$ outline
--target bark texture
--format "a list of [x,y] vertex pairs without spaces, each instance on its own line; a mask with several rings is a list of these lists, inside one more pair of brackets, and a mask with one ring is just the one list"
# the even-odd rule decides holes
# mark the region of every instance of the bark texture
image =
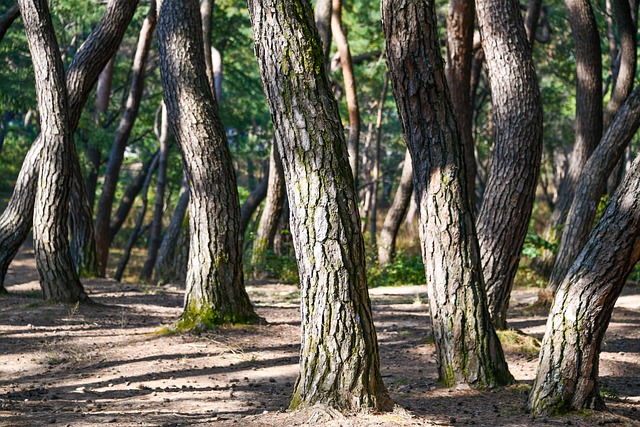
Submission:
[[[137,6],[137,1],[127,0],[112,0],[108,4],[102,17],[90,35],[77,52],[67,72],[66,84],[69,101],[69,121],[71,130],[76,128],[85,102],[101,71],[116,51]],[[0,219],[0,285],[3,281],[9,265],[32,228],[38,164],[38,159],[43,146],[43,139],[39,136],[33,143],[24,160],[10,200]]]
[[74,268],[69,246],[67,225],[72,174],[72,169],[67,159],[72,156],[73,144],[72,131],[69,124],[68,103],[63,63],[60,54],[46,0],[19,0],[20,7],[34,67],[37,97],[40,114],[40,123],[44,148],[40,154],[34,214],[34,245],[36,256],[36,263],[44,298],[67,302],[84,301],[88,299]]
[[313,22],[313,11],[306,0],[248,0],[248,7],[251,18],[257,55],[284,171],[291,215],[290,222],[300,277],[302,326],[300,371],[289,408],[322,404],[345,410],[359,410],[364,408],[387,409],[391,404],[380,374],[378,347],[366,282],[364,248],[357,208],[354,180],[349,168],[347,149],[337,103],[330,90],[323,59],[324,53]]
[[563,228],[563,234],[549,284],[549,288],[556,290],[561,283],[570,267],[588,238],[597,210],[600,199],[606,187],[607,179],[624,153],[626,148],[640,126],[640,89],[636,89],[627,100],[618,113],[584,168],[577,185],[573,201]]
[[317,0],[315,8],[315,22],[322,45],[324,54],[325,64],[328,68],[330,64],[329,60],[329,56],[331,48],[332,33],[331,29],[332,7],[332,0]]
[[397,235],[410,203],[413,192],[413,171],[410,152],[406,151],[400,182],[392,203],[386,216],[378,241],[378,262],[380,266],[386,265],[392,261],[395,255],[396,241]]
[[427,0],[382,0],[382,18],[387,50],[387,60],[405,139],[413,161],[413,180],[419,212],[419,226],[440,380],[449,385],[465,383],[477,388],[488,388],[510,383],[513,379],[508,370],[501,346],[490,320],[484,288],[477,240],[465,182],[464,151],[456,125],[455,116],[446,84],[443,61],[440,54],[434,2]]
[[162,0],[158,21],[158,38],[161,66],[161,75],[170,128],[182,152],[186,175],[190,183],[190,254],[182,319],[185,327],[225,323],[256,322],[261,320],[254,311],[244,287],[242,261],[242,238],[240,226],[240,210],[235,173],[224,130],[219,118],[216,104],[205,71],[200,15],[197,0]]
[[143,22],[132,67],[132,79],[125,109],[119,123],[111,150],[108,163],[106,168],[104,182],[96,213],[95,228],[99,275],[105,277],[110,243],[109,227],[115,194],[126,147],[136,119],[143,94],[145,73],[145,66],[150,48],[153,33],[156,23],[156,2],[152,0],[147,16]]
[[604,403],[598,389],[598,374],[599,356],[602,340],[608,326],[615,303],[630,273],[640,257],[640,200],[637,196],[640,191],[640,159],[636,159],[631,170],[610,203],[558,290],[553,303],[543,339],[536,378],[529,397],[529,406],[534,414],[554,413],[587,408],[604,409]]
[[491,90],[494,144],[491,167],[477,221],[477,229],[488,301],[492,319],[496,328],[505,329],[509,299],[531,215],[539,173],[542,150],[542,106],[537,78],[519,7],[518,1],[476,0],[476,9]]

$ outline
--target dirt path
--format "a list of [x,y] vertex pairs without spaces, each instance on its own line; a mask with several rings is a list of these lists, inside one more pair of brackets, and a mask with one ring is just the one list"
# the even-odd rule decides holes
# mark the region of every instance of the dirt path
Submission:
[[[628,286],[616,309],[601,357],[601,375],[611,413],[591,413],[548,419],[534,419],[524,411],[526,395],[535,371],[536,351],[522,344],[507,346],[506,352],[511,371],[520,383],[505,390],[484,393],[444,388],[438,385],[426,298],[423,287],[378,288],[371,291],[375,314],[384,380],[393,398],[405,411],[381,415],[342,416],[329,411],[285,412],[297,372],[300,326],[298,304],[299,293],[294,285],[256,284],[247,287],[260,315],[266,318],[270,325],[228,327],[198,335],[165,335],[161,326],[171,324],[181,312],[182,292],[174,287],[150,288],[104,280],[84,281],[93,299],[106,306],[93,307],[46,304],[41,299],[31,253],[23,251],[10,268],[6,286],[11,294],[0,298],[0,426],[95,426],[105,424],[120,426],[289,426],[310,424],[338,426],[429,426],[468,425],[499,426],[564,425],[585,426],[606,425],[640,425],[640,286]],[[528,312],[527,306],[536,299],[536,290],[516,290],[509,325],[541,338],[545,321],[544,316]]]

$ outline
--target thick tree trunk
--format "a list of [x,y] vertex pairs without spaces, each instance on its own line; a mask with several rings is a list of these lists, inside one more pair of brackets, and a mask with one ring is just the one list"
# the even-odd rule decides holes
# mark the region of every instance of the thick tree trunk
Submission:
[[640,257],[640,202],[637,196],[640,191],[640,159],[636,159],[620,190],[615,194],[598,224],[594,229],[580,254],[564,279],[554,299],[543,340],[536,378],[529,397],[529,406],[535,414],[590,408],[604,409],[604,403],[598,389],[598,374],[599,356],[602,340],[609,323],[615,303],[629,275]]
[[[85,102],[101,71],[116,51],[137,6],[137,1],[127,0],[113,0],[108,3],[103,16],[93,31],[77,52],[69,68],[66,81],[69,100],[69,119],[71,130],[76,128]],[[24,161],[11,197],[6,209],[0,217],[0,285],[3,281],[8,267],[32,227],[38,165],[38,159],[43,146],[43,139],[39,136],[32,145]]]
[[475,185],[476,169],[475,150],[473,136],[473,111],[471,103],[471,73],[472,69],[475,10],[473,1],[463,0],[450,0],[447,15],[447,58],[445,71],[462,143],[464,147],[464,162],[466,169],[467,194],[470,199],[470,206],[475,212]]
[[269,174],[267,196],[254,242],[251,261],[252,269],[260,269],[263,265],[266,259],[267,251],[273,248],[273,244],[276,233],[279,220],[284,206],[285,194],[285,190],[284,173],[279,152],[275,140],[273,141],[269,162]]
[[331,29],[340,57],[345,92],[347,101],[347,105],[349,116],[349,133],[347,142],[349,161],[357,188],[358,177],[359,153],[361,123],[355,79],[351,57],[351,53],[347,37],[342,27],[342,0],[332,0],[332,7]]
[[150,4],[150,8],[141,28],[136,51],[132,67],[132,80],[124,112],[118,126],[105,173],[104,182],[96,213],[95,229],[99,272],[100,277],[105,276],[111,240],[109,238],[109,229],[114,199],[125,150],[137,116],[143,93],[145,74],[145,66],[150,48],[153,33],[156,23],[156,2],[152,0]]
[[242,235],[245,235],[252,217],[255,212],[264,199],[267,197],[268,191],[268,186],[269,178],[271,174],[271,170],[268,164],[264,169],[264,176],[258,185],[252,191],[241,207],[241,225]]
[[578,182],[572,204],[563,228],[563,234],[550,281],[548,287],[554,291],[558,288],[587,239],[597,212],[598,205],[607,183],[607,178],[616,165],[619,159],[623,157],[626,148],[640,126],[640,88],[634,91],[620,110],[587,163]]
[[170,128],[182,152],[186,174],[190,183],[190,253],[184,307],[181,320],[185,327],[197,327],[223,323],[254,322],[262,320],[254,311],[244,287],[242,260],[242,237],[240,225],[240,209],[235,174],[224,130],[220,121],[216,104],[205,71],[200,15],[197,0],[161,0],[158,22],[158,38],[161,66],[161,75]]
[[385,219],[378,241],[378,262],[380,266],[386,265],[392,261],[395,255],[396,240],[399,229],[408,209],[413,193],[413,170],[411,160],[410,153],[407,149],[403,166],[402,173],[399,185],[390,208]]
[[42,130],[43,148],[40,154],[36,195],[34,210],[34,245],[36,256],[36,264],[44,299],[68,302],[87,301],[88,297],[83,288],[74,268],[69,246],[67,225],[72,177],[72,169],[67,159],[73,156],[73,137],[69,122],[67,94],[63,66],[46,0],[19,0],[21,11],[35,72],[36,90],[40,115],[40,125]]
[[151,279],[159,248],[162,242],[162,223],[164,211],[167,168],[167,157],[169,145],[169,137],[168,120],[166,112],[166,108],[163,103],[161,107],[161,123],[158,137],[160,146],[159,150],[157,184],[154,212],[150,231],[149,242],[147,254],[143,268],[140,274],[140,279],[145,282]]
[[387,62],[406,141],[413,160],[413,178],[419,212],[419,226],[440,380],[447,385],[466,383],[477,389],[509,384],[513,379],[507,368],[502,349],[489,315],[483,281],[477,240],[465,182],[464,149],[457,129],[455,116],[445,80],[443,59],[440,54],[434,1],[430,0],[382,0],[382,22],[386,40]]
[[532,211],[539,174],[542,150],[542,106],[537,78],[519,7],[518,1],[475,0],[491,91],[494,125],[493,134],[494,142],[491,171],[484,191],[483,200],[477,221],[477,229],[489,307],[495,328],[506,329],[506,316],[512,287]]
[[248,7],[252,22],[256,51],[282,161],[291,213],[291,229],[297,257],[301,291],[302,331],[300,370],[290,408],[323,404],[343,410],[358,410],[363,408],[388,409],[391,403],[380,374],[378,348],[366,282],[364,246],[357,209],[354,180],[350,168],[344,135],[337,104],[330,90],[323,59],[323,52],[313,20],[313,12],[306,0],[248,0]]
[[20,15],[20,9],[18,4],[16,3],[3,14],[0,18],[0,43],[4,36],[13,23]]

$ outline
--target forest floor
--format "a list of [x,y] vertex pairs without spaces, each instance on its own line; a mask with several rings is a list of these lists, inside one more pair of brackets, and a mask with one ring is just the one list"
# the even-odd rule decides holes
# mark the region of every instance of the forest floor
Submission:
[[[424,287],[372,288],[371,293],[379,341],[383,377],[392,397],[403,410],[387,414],[341,415],[319,408],[298,412],[286,411],[297,373],[300,327],[297,287],[271,283],[248,283],[248,291],[259,312],[269,323],[263,326],[233,326],[198,334],[171,335],[163,325],[171,325],[181,313],[182,290],[171,287],[153,288],[105,280],[83,281],[92,299],[102,306],[50,304],[42,302],[32,252],[23,250],[10,268],[6,282],[10,295],[0,297],[0,426],[95,426],[105,424],[120,426],[288,426],[312,424],[334,426],[453,426],[462,425],[497,426],[568,425],[580,426],[640,424],[640,285],[627,285],[614,313],[600,359],[601,382],[610,412],[591,412],[551,418],[534,418],[525,411],[526,398],[537,363],[536,342],[513,332],[502,335],[509,366],[518,383],[503,390],[487,392],[443,387],[438,384],[432,336]],[[546,321],[545,314],[530,308],[537,297],[537,289],[515,289],[509,321],[511,327],[541,339]]]

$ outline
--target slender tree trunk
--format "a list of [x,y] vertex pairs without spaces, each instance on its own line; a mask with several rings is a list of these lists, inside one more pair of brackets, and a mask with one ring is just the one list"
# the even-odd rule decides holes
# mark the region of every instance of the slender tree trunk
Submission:
[[202,28],[204,52],[205,66],[207,77],[212,92],[215,96],[214,74],[213,67],[211,46],[212,32],[211,26],[212,22],[212,11],[214,4],[214,0],[202,0],[200,6],[200,11],[202,24]]
[[3,14],[0,18],[0,43],[4,36],[13,23],[20,15],[20,9],[18,4],[16,3]]
[[300,372],[295,386],[290,408],[323,404],[343,410],[358,410],[363,408],[386,409],[392,406],[380,374],[378,348],[366,282],[364,248],[358,215],[354,181],[347,158],[347,149],[337,104],[330,89],[323,60],[324,54],[313,20],[313,12],[308,2],[303,0],[248,0],[248,7],[252,22],[256,51],[282,161],[291,213],[291,227],[298,264],[301,292],[302,330]]
[[476,0],[476,8],[491,90],[494,126],[493,134],[494,142],[491,171],[486,186],[477,222],[477,228],[489,308],[495,328],[506,329],[506,316],[512,287],[532,211],[539,174],[542,150],[542,105],[537,78],[517,0]]
[[536,39],[536,34],[539,20],[542,8],[542,0],[529,0],[525,17],[524,23],[528,41],[529,41],[529,45],[533,48],[534,42]]
[[259,206],[268,194],[268,184],[271,173],[270,165],[264,168],[264,175],[259,184],[252,191],[241,207],[241,225],[242,235],[245,235],[252,217]]
[[89,202],[77,154],[74,149],[72,152],[72,159],[71,164],[73,176],[70,199],[70,214],[72,230],[71,237],[71,253],[76,271],[79,277],[96,277],[98,273],[95,235],[93,225],[93,220],[92,207]]
[[640,191],[640,159],[636,159],[630,172],[613,198],[558,290],[553,302],[544,337],[535,381],[529,397],[529,406],[535,414],[590,408],[604,409],[604,402],[598,390],[598,366],[602,340],[609,323],[615,303],[630,273],[640,257],[640,200],[637,196]]
[[[77,52],[69,68],[66,81],[69,100],[69,119],[71,130],[76,128],[85,102],[100,73],[108,61],[115,53],[137,6],[137,1],[125,0],[112,0],[108,4],[102,17],[93,31]],[[6,209],[0,217],[0,284],[2,283],[9,265],[30,231],[33,223],[33,217],[39,156],[43,146],[43,139],[39,136],[32,145],[24,161],[11,197]]]
[[140,279],[144,281],[150,281],[159,249],[162,242],[162,223],[164,211],[167,168],[167,157],[169,145],[169,136],[168,121],[165,104],[161,105],[161,124],[158,137],[160,146],[159,150],[157,184],[154,212],[150,233],[147,256],[140,275]]
[[378,110],[376,120],[376,132],[374,149],[372,173],[371,172],[372,182],[372,193],[370,211],[370,229],[371,247],[375,249],[377,245],[376,241],[377,227],[378,193],[380,176],[380,162],[381,150],[382,128],[383,113],[387,95],[389,78],[385,73],[383,88],[378,107]]
[[400,182],[392,203],[384,222],[378,241],[378,262],[380,266],[386,265],[392,261],[395,256],[396,239],[401,223],[407,212],[413,192],[413,170],[411,160],[410,153],[407,149],[403,166]]
[[109,227],[115,194],[126,147],[137,116],[143,93],[145,74],[145,66],[150,48],[153,33],[156,23],[156,2],[151,0],[149,12],[143,23],[140,33],[137,47],[132,67],[132,79],[125,109],[117,129],[106,170],[104,182],[96,213],[95,226],[99,273],[101,277],[105,276],[110,244],[109,233]]
[[257,322],[262,320],[254,311],[244,287],[242,261],[242,237],[240,225],[240,209],[235,174],[224,129],[220,121],[216,103],[206,77],[200,17],[197,0],[162,0],[159,13],[158,38],[161,66],[161,75],[170,128],[182,152],[185,170],[190,183],[190,253],[183,315],[181,319],[185,327],[197,327],[223,323]]
[[347,37],[342,27],[342,0],[332,0],[332,10],[331,29],[340,57],[344,84],[344,88],[347,100],[347,106],[349,114],[349,134],[347,142],[349,161],[357,188],[358,176],[359,152],[359,144],[361,124],[355,79],[351,57],[350,49]]
[[454,111],[445,80],[443,59],[440,54],[434,1],[430,0],[382,0],[382,22],[386,40],[387,62],[406,141],[413,160],[413,179],[419,211],[419,226],[440,380],[447,385],[466,383],[475,388],[495,387],[512,382],[499,340],[491,323],[485,294],[477,240],[465,182],[464,149],[457,129]]
[[466,172],[467,194],[470,199],[472,211],[475,211],[475,183],[476,171],[475,150],[473,136],[473,110],[471,106],[471,69],[473,57],[473,43],[475,12],[474,2],[466,0],[449,0],[447,19],[447,58],[445,71],[453,105],[464,150]]
[[278,152],[277,143],[273,141],[269,162],[269,174],[267,194],[265,205],[263,210],[253,246],[251,264],[253,269],[260,269],[263,265],[266,259],[267,250],[273,249],[273,244],[276,233],[279,220],[284,206],[285,192],[284,172],[282,166],[280,155]]
[[322,45],[324,54],[324,60],[326,67],[330,66],[329,54],[331,49],[332,31],[331,26],[332,22],[332,0],[317,0],[315,8],[315,22]]
[[40,122],[44,147],[41,152],[39,162],[38,181],[34,211],[34,245],[36,256],[36,263],[44,298],[68,302],[87,301],[88,297],[83,288],[74,268],[69,246],[67,225],[72,177],[72,170],[67,159],[73,156],[73,137],[69,122],[68,102],[63,65],[50,16],[46,0],[19,0],[21,11],[35,72],[36,90],[40,115]]
[[548,287],[554,291],[558,288],[587,239],[597,212],[598,205],[607,183],[607,178],[616,165],[619,159],[623,157],[626,148],[640,126],[640,87],[631,94],[618,113],[587,163],[579,179],[572,204],[563,228],[563,234],[550,281]]

